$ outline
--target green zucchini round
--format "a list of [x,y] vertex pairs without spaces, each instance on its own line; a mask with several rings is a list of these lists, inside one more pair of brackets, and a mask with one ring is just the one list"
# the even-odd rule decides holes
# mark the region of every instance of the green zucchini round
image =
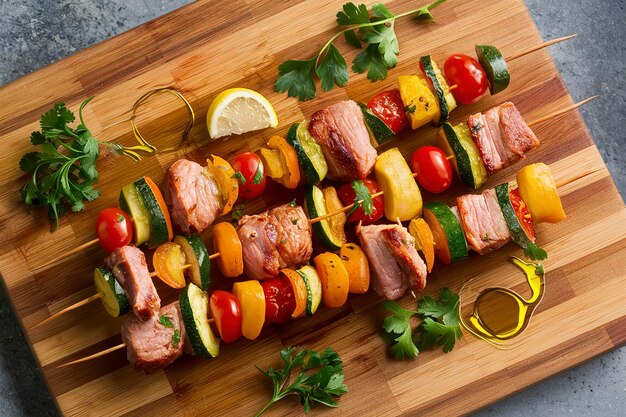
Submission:
[[359,102],[359,105],[363,113],[364,119],[368,128],[372,134],[374,138],[378,144],[382,144],[395,137],[395,133],[391,129],[385,122],[376,115],[363,103]]
[[194,353],[204,358],[208,359],[219,356],[219,340],[212,331],[208,318],[209,310],[209,299],[208,295],[193,283],[189,283],[186,288],[182,291],[179,298],[181,311],[186,331]]
[[312,316],[316,311],[321,303],[322,295],[322,287],[320,279],[315,268],[309,265],[308,264],[296,271],[304,278],[308,294],[307,298],[306,313],[308,316]]
[[500,51],[495,46],[489,45],[476,45],[475,49],[477,57],[487,76],[490,92],[493,95],[506,89],[510,82],[510,75],[507,64]]
[[200,288],[205,291],[210,287],[211,279],[211,263],[208,251],[201,237],[195,233],[191,235],[179,235],[175,237],[174,242],[180,245],[186,258],[186,263],[191,265],[190,272],[191,281]]
[[435,66],[436,65],[429,55],[420,57],[420,62],[424,70],[425,75],[429,78],[431,82],[440,107],[440,116],[439,120],[433,120],[434,124],[438,126],[449,119],[449,113],[450,111],[443,87],[436,75]]
[[99,267],[94,270],[94,284],[99,294],[102,294],[101,301],[107,313],[114,317],[118,317],[129,312],[130,308],[128,299],[123,289],[111,271],[105,267]]
[[150,238],[148,246],[154,248],[164,243],[169,241],[168,231],[166,218],[157,199],[152,190],[144,178],[140,178],[133,183],[143,201],[145,207],[149,215],[150,223]]
[[311,136],[308,131],[308,123],[304,121],[300,123],[294,123],[288,131],[286,140],[295,150],[305,177],[310,184],[317,184],[325,178],[328,168],[320,147]]
[[[316,185],[308,184],[305,189],[305,207],[310,219],[313,219],[327,214],[323,192]],[[344,242],[343,240],[333,234],[331,225],[328,219],[325,219],[312,224],[312,228],[315,235],[324,246],[332,250],[339,250]]]
[[[464,233],[460,221],[450,208],[446,205],[440,202],[431,202],[424,205],[425,217],[431,217],[425,212],[430,212],[439,224],[445,235],[447,243],[449,255],[449,263],[454,263],[462,260],[468,257],[468,249]],[[437,228],[429,222],[431,229],[435,233]],[[448,263],[448,261],[439,257],[444,263]],[[437,249],[435,247],[437,255],[438,254]]]

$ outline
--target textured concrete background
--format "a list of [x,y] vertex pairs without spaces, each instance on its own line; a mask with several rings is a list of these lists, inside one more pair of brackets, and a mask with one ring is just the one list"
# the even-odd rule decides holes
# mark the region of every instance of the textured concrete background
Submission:
[[[626,156],[625,115],[626,47],[625,0],[525,0],[545,40],[577,32],[578,38],[550,48],[551,52],[574,99],[578,100],[597,94],[603,95],[601,99],[582,108],[581,112],[623,196],[626,191],[626,165],[622,162]],[[132,28],[189,2],[185,0],[83,0],[0,0],[0,86],[95,43]],[[480,416],[502,415],[511,416],[622,416],[626,415],[626,348],[622,348],[575,368],[481,411]],[[0,416],[57,416],[56,410],[10,307],[4,289],[0,287]]]

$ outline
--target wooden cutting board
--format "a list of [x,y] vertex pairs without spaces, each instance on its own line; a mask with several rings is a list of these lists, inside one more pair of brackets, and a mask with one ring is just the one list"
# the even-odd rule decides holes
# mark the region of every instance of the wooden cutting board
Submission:
[[[93,239],[95,215],[104,207],[115,206],[121,186],[145,174],[160,182],[164,171],[176,158],[185,157],[201,162],[211,153],[230,159],[238,152],[257,149],[272,133],[284,134],[289,126],[327,104],[346,98],[366,101],[375,93],[395,86],[396,76],[417,71],[418,56],[429,53],[440,62],[453,52],[473,54],[474,43],[495,44],[506,56],[542,42],[522,0],[450,1],[436,8],[437,23],[425,25],[403,19],[396,25],[402,51],[398,67],[390,71],[388,80],[372,84],[362,76],[352,75],[348,87],[320,95],[316,100],[300,103],[272,90],[277,65],[285,59],[311,56],[335,30],[334,15],[344,2],[222,0],[200,1],[74,55],[3,87],[0,91],[0,133],[3,151],[0,157],[0,271],[16,311],[59,409],[66,415],[252,415],[269,399],[271,387],[253,365],[277,364],[280,347],[297,344],[319,349],[332,345],[343,357],[349,393],[341,399],[341,408],[314,413],[340,415],[466,414],[626,342],[626,209],[577,111],[534,128],[543,144],[523,161],[491,177],[486,187],[511,179],[522,165],[540,160],[551,165],[557,182],[589,169],[599,171],[560,189],[568,219],[560,224],[537,226],[538,241],[548,251],[546,296],[526,333],[512,350],[500,350],[467,335],[450,354],[429,350],[410,362],[390,361],[378,333],[385,314],[376,295],[352,296],[342,309],[322,309],[313,317],[266,329],[257,341],[223,345],[220,357],[209,362],[187,355],[166,369],[149,376],[138,375],[128,365],[122,350],[88,363],[65,368],[58,365],[120,343],[120,319],[111,319],[96,302],[38,329],[34,325],[64,307],[93,293],[92,269],[102,263],[104,253],[96,246],[60,265],[40,271],[36,267],[75,246]],[[97,96],[87,108],[86,123],[98,138],[132,143],[128,123],[109,126],[128,117],[128,110],[143,93],[160,86],[175,86],[190,100],[198,116],[192,134],[193,146],[136,163],[111,156],[99,161],[101,197],[80,213],[66,216],[57,232],[50,234],[48,217],[43,211],[29,211],[19,200],[18,188],[25,180],[18,168],[20,155],[32,150],[27,137],[37,127],[38,117],[56,101],[64,101],[74,110],[87,96]],[[481,109],[512,99],[529,122],[572,102],[546,49],[511,62],[512,85],[502,93],[453,111],[454,123]],[[274,105],[280,118],[280,128],[209,143],[204,119],[209,103],[220,90],[235,86],[249,87],[263,93]],[[434,270],[425,292],[433,295],[446,285],[457,292],[465,281],[474,277],[486,286],[500,285],[526,292],[522,276],[506,259],[522,252],[513,243],[488,256],[473,256],[462,264]],[[185,111],[173,98],[159,97],[143,106],[139,121],[142,132],[160,146],[176,143],[187,119]],[[426,126],[391,143],[408,156],[416,147],[435,142],[435,129]],[[274,184],[264,196],[247,205],[247,212],[253,213],[294,198]],[[275,406],[268,415],[302,415],[295,399]],[[411,2],[391,1],[387,7],[397,13],[408,10]],[[438,199],[448,202],[466,190],[457,185]],[[177,293],[156,283],[165,303],[176,299]],[[232,283],[215,274],[216,286],[229,287]],[[414,308],[416,302],[407,296],[402,304]],[[211,250],[210,230],[204,236]]]

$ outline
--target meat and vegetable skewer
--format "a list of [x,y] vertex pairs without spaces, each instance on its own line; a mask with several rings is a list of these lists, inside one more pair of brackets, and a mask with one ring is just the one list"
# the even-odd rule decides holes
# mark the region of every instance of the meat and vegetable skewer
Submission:
[[[125,346],[129,348],[128,357],[134,368],[146,373],[170,364],[180,355],[186,330],[194,353],[206,357],[218,356],[219,343],[210,326],[208,315],[209,309],[222,340],[228,344],[243,336],[252,340],[258,336],[265,321],[279,323],[288,319],[313,314],[321,302],[330,308],[344,305],[348,292],[363,292],[362,288],[352,291],[352,275],[363,258],[357,260],[348,253],[359,247],[350,243],[351,247],[342,248],[339,256],[329,252],[318,255],[314,260],[315,267],[306,265],[298,269],[282,269],[280,277],[262,281],[252,280],[234,283],[233,292],[217,291],[210,297],[193,283],[189,284],[180,296],[181,319],[173,320],[179,303],[174,303],[162,308],[157,319],[155,315],[143,321],[131,315],[123,327],[123,343],[107,350],[63,365],[65,366],[97,357]],[[526,215],[519,216],[510,200],[509,182],[479,194],[457,197],[458,212],[441,203],[428,203],[425,207],[425,222],[431,227],[436,255],[444,264],[467,257],[467,243],[480,254],[500,247],[520,231],[519,221]],[[390,299],[397,299],[409,290],[424,288],[426,273],[424,263],[415,251],[413,240],[420,240],[417,247],[427,242],[419,236],[415,237],[400,225],[361,225],[358,234],[372,270],[372,285],[379,294]],[[565,217],[556,189],[583,176],[578,176],[555,185],[547,166],[540,163],[527,166],[518,172],[517,181],[520,193],[536,221],[559,222]],[[494,239],[483,240],[480,236],[494,230]],[[161,350],[147,349],[152,343],[159,343]],[[164,315],[164,309],[173,310]]]

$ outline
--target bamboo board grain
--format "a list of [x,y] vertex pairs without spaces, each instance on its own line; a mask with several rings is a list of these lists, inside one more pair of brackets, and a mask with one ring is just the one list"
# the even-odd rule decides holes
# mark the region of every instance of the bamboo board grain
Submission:
[[[547,262],[547,293],[531,325],[513,350],[498,350],[467,335],[449,355],[430,350],[411,362],[391,362],[377,333],[384,314],[375,295],[352,296],[342,309],[322,309],[313,317],[266,329],[257,341],[223,345],[221,355],[210,363],[187,355],[168,368],[150,376],[139,375],[128,367],[123,350],[79,366],[58,369],[57,365],[119,343],[120,319],[110,319],[96,302],[42,328],[32,326],[60,309],[93,293],[92,272],[105,255],[96,246],[63,264],[38,272],[34,268],[73,246],[94,239],[93,219],[102,208],[115,205],[120,186],[144,174],[159,182],[171,161],[183,156],[201,162],[212,153],[228,159],[241,150],[256,150],[272,133],[284,134],[288,126],[329,103],[346,98],[365,101],[376,92],[392,87],[398,75],[416,71],[419,56],[430,52],[438,62],[453,52],[472,53],[474,43],[496,44],[506,56],[542,41],[521,0],[450,1],[434,10],[439,22],[425,26],[403,20],[396,25],[402,51],[399,63],[386,80],[373,85],[361,76],[352,75],[350,84],[303,104],[271,91],[277,64],[288,58],[304,58],[322,44],[334,29],[334,15],[343,2],[302,0],[285,1],[219,0],[199,1],[33,73],[0,89],[0,135],[4,149],[0,159],[0,272],[15,309],[57,404],[64,415],[251,415],[266,403],[270,387],[252,365],[275,365],[280,347],[295,344],[321,349],[331,345],[343,356],[349,393],[342,398],[340,409],[314,411],[330,415],[447,415],[468,413],[626,342],[626,209],[577,111],[534,128],[543,145],[521,162],[488,179],[487,187],[511,179],[523,164],[539,161],[551,164],[557,181],[591,169],[599,171],[561,189],[568,219],[560,224],[537,226],[538,240],[551,256]],[[66,216],[59,231],[49,235],[47,214],[28,210],[20,203],[17,190],[24,180],[17,167],[20,156],[31,149],[27,137],[36,128],[39,115],[60,99],[75,109],[86,96],[97,95],[87,109],[86,121],[97,138],[128,143],[131,138],[128,124],[104,128],[125,118],[137,97],[159,86],[175,86],[187,96],[199,116],[192,132],[194,146],[137,163],[108,156],[99,161],[101,197],[80,213]],[[546,50],[511,62],[512,83],[506,91],[471,106],[461,106],[452,113],[454,123],[472,113],[512,99],[529,121],[572,102]],[[204,117],[211,99],[222,89],[234,86],[248,87],[265,94],[276,107],[280,128],[208,143]],[[486,286],[501,285],[524,291],[520,275],[505,260],[521,251],[511,244],[488,256],[472,256],[468,262],[446,268],[436,266],[425,292],[433,294],[446,285],[457,292],[468,278],[477,278]],[[161,144],[174,143],[186,120],[185,111],[166,98],[152,100],[140,116],[141,131]],[[380,149],[396,146],[406,155],[419,146],[434,142],[434,130],[426,126]],[[250,214],[294,198],[278,186],[270,185],[266,194],[246,206]],[[271,409],[268,415],[300,415],[301,410],[287,400]],[[457,185],[438,199],[448,202],[466,190]],[[386,4],[397,13],[408,10],[411,5],[395,0]],[[175,299],[176,293],[156,283],[165,303]],[[216,275],[217,287],[229,287],[231,283]],[[401,301],[408,307],[415,303],[408,297]],[[210,229],[202,236],[211,243]]]

